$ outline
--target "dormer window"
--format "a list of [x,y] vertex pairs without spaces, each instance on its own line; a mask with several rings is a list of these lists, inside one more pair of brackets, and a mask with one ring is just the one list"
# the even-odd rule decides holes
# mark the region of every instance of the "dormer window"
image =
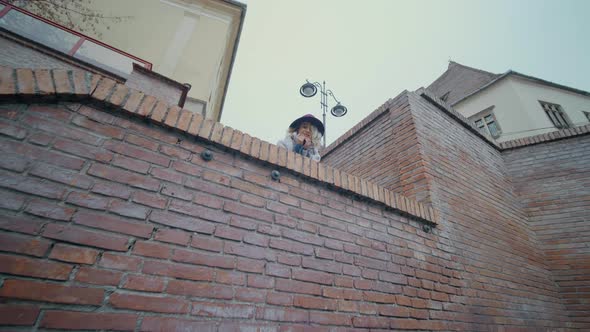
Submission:
[[559,129],[569,128],[570,124],[565,113],[560,105],[543,101],[539,101],[543,109],[550,120],[555,127]]
[[486,136],[490,136],[496,138],[500,137],[502,131],[493,112],[494,106],[492,106],[484,110],[469,118],[475,126],[482,134]]

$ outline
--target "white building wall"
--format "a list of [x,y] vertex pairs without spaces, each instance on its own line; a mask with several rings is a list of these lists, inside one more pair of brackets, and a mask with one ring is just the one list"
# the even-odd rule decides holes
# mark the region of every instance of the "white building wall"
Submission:
[[494,113],[503,134],[496,140],[500,142],[545,133],[557,130],[545,113],[540,104],[539,100],[561,105],[573,126],[585,125],[589,122],[582,111],[590,112],[590,97],[541,84],[521,77],[511,76],[503,79],[484,90],[470,97],[453,107],[467,118],[494,105]]

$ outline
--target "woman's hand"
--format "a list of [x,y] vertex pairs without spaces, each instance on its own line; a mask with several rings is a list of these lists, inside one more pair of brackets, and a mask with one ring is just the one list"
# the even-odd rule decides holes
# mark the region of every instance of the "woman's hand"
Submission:
[[305,149],[310,149],[308,148],[312,147],[312,142],[310,138],[304,135],[300,134],[298,135],[296,135],[295,140],[296,142],[294,143],[302,145]]

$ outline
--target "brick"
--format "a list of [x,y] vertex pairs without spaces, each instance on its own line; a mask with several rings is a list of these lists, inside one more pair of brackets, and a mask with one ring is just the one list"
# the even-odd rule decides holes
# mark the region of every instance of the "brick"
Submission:
[[5,209],[12,210],[16,211],[21,209],[24,205],[26,201],[26,196],[7,191],[0,190],[0,197],[2,197],[2,200],[0,200],[0,208]]
[[188,263],[197,265],[201,265],[213,267],[217,267],[227,269],[233,269],[235,266],[235,262],[233,257],[229,257],[217,255],[202,254],[202,253],[190,251],[188,250],[176,249],[172,257],[172,260],[180,262]]
[[38,239],[28,236],[9,233],[0,233],[0,250],[3,251],[18,253],[28,255],[40,257],[44,256],[48,250],[50,246],[51,242],[44,239]]
[[169,210],[177,212],[202,219],[227,224],[230,220],[230,215],[222,211],[208,208],[196,205],[191,203],[187,203],[176,200],[171,202],[168,208]]
[[217,327],[215,322],[211,321],[201,321],[181,319],[176,317],[169,318],[153,316],[147,316],[142,321],[140,331],[154,332],[173,331],[192,331],[213,332],[217,332]]
[[164,242],[177,244],[185,246],[189,243],[190,239],[190,233],[184,231],[169,229],[158,229],[155,235],[155,240]]
[[14,69],[3,66],[0,66],[0,97],[2,96],[13,95],[17,92],[16,87],[16,72]]
[[125,143],[113,140],[109,140],[103,144],[103,147],[108,150],[130,157],[145,161],[150,163],[155,164],[166,167],[168,167],[170,163],[170,159],[156,152],[152,151],[144,150],[135,146]]
[[332,285],[335,277],[331,274],[315,271],[299,269],[292,269],[292,278],[296,280],[307,281],[327,285]]
[[22,172],[28,167],[30,163],[29,159],[24,156],[21,156],[16,154],[12,154],[6,153],[0,161],[0,168],[3,168],[17,172]]
[[134,275],[132,274],[127,276],[127,279],[123,285],[123,288],[141,291],[151,292],[155,292],[160,293],[164,291],[165,287],[165,282],[164,278],[141,275]]
[[[53,146],[55,149],[63,151],[67,153],[86,158],[106,163],[111,161],[113,157],[113,154],[103,149],[88,145],[77,142],[61,139],[57,139]],[[79,170],[82,167],[83,161],[77,158],[63,156],[63,158],[69,158],[68,165],[73,165],[69,167],[66,166],[64,167]],[[73,166],[79,163],[81,166]],[[55,154],[57,158],[57,156],[61,156],[63,155]],[[53,162],[47,161],[53,164],[57,164]],[[61,163],[56,165],[61,166]],[[47,159],[53,160],[49,158],[43,158]]]
[[223,130],[223,132],[220,141],[221,144],[227,147],[230,147],[232,137],[234,132],[233,128],[229,127],[226,126]]
[[123,109],[129,112],[136,113],[141,102],[144,97],[144,93],[140,91],[130,89],[130,94],[128,98],[123,106]]
[[127,271],[139,271],[141,264],[141,259],[137,257],[120,255],[109,253],[104,253],[99,263],[99,266],[107,268],[112,269]]
[[67,262],[82,264],[86,264],[93,265],[96,261],[99,253],[97,250],[81,247],[67,245],[61,244],[56,244],[53,248],[49,257],[49,258],[62,261]]
[[179,117],[181,108],[175,105],[168,107],[168,109],[166,119],[165,118],[164,124],[169,127],[175,128]]
[[265,262],[260,260],[256,260],[252,259],[239,257],[237,260],[237,269],[240,271],[256,273],[263,273],[264,271],[265,266]]
[[89,79],[92,76],[81,70],[73,70],[72,73],[72,80],[74,84],[74,94],[80,96],[80,97],[85,96],[91,93],[94,89],[90,90]]
[[36,306],[26,305],[4,304],[0,304],[0,325],[10,325],[27,326],[34,325],[40,312],[40,308]]
[[177,171],[187,174],[195,176],[200,176],[201,174],[201,169],[198,167],[192,164],[176,160],[175,162],[174,160],[172,167]]
[[188,133],[196,136],[199,132],[203,123],[203,117],[199,114],[194,114],[192,121],[188,129]]
[[27,131],[23,128],[19,126],[4,123],[0,122],[0,134],[14,138],[18,140],[21,140],[27,136]]
[[134,314],[122,313],[79,312],[75,311],[50,310],[45,312],[42,320],[40,326],[45,328],[67,330],[85,330],[89,329],[96,330],[114,330],[127,331],[134,330],[136,325],[138,315]]
[[253,288],[272,289],[274,286],[274,278],[264,276],[252,275],[248,275],[247,278],[247,286]]
[[177,129],[181,130],[182,131],[187,131],[191,122],[192,116],[192,112],[183,109],[180,111],[180,115],[178,120]]
[[143,238],[149,238],[153,230],[153,226],[146,224],[129,222],[124,219],[108,215],[82,211],[80,211],[74,216],[73,220],[75,223],[87,226],[130,235]]
[[109,204],[110,199],[104,197],[86,193],[76,192],[71,192],[68,196],[66,200],[67,203],[92,209],[101,210],[106,210]]
[[183,149],[167,145],[161,145],[160,148],[160,152],[168,156],[177,158],[183,160],[187,160],[191,157],[191,153]]
[[34,75],[36,80],[38,93],[42,95],[48,95],[55,94],[55,88],[53,84],[53,80],[50,71],[46,69],[38,69],[34,71]]
[[115,271],[106,270],[83,266],[79,270],[76,276],[75,280],[82,283],[94,284],[98,285],[117,286],[120,282],[122,278],[123,273]]
[[122,106],[123,102],[124,102],[131,91],[128,87],[122,84],[116,84],[114,90],[108,100],[108,102],[114,106]]
[[149,116],[154,122],[161,123],[165,117],[167,112],[167,104],[161,101],[157,101],[157,102],[152,112]]
[[125,141],[138,146],[154,151],[157,151],[159,146],[158,142],[156,141],[129,133],[125,138]]
[[88,174],[105,179],[121,183],[127,184],[131,186],[140,188],[152,191],[156,191],[159,189],[160,185],[159,181],[154,179],[147,178],[138,174],[126,171],[121,170],[111,167],[103,165],[97,164],[93,164],[89,170],[88,169]]
[[142,311],[168,313],[185,314],[189,312],[190,303],[185,300],[173,298],[157,297],[127,294],[115,293],[110,296],[109,301],[110,305],[116,308]]
[[37,163],[30,169],[30,174],[64,184],[75,187],[83,189],[89,189],[93,183],[92,178],[77,173],[72,171],[62,169],[58,167],[43,163]]
[[219,238],[227,239],[237,241],[241,241],[244,236],[246,232],[237,228],[220,226],[216,228],[214,235]]
[[210,283],[202,283],[178,280],[170,280],[166,292],[169,294],[196,297],[219,299],[229,300],[233,298],[233,290],[231,286],[223,285],[217,285]]
[[199,267],[185,264],[172,263],[156,261],[145,261],[143,268],[143,273],[185,279],[199,281],[212,281],[214,278],[213,269],[203,267]]
[[365,328],[381,328],[388,329],[390,324],[390,319],[382,317],[353,317],[353,322],[354,327]]
[[33,95],[35,91],[35,86],[32,69],[18,68],[16,69],[17,87],[18,93],[24,95]]
[[191,314],[197,316],[213,317],[230,318],[235,318],[250,319],[254,317],[255,312],[256,308],[248,305],[236,304],[225,304],[206,302],[193,302]]
[[55,199],[62,199],[65,193],[65,189],[61,186],[60,186],[45,182],[41,180],[19,176],[16,176],[12,173],[0,171],[0,187],[8,188],[11,189],[29,194]]
[[155,167],[151,169],[150,174],[155,178],[157,178],[165,181],[172,182],[178,184],[182,184],[184,177],[183,175],[171,170],[160,168],[155,168]]
[[352,326],[352,317],[346,314],[314,312],[310,312],[310,322],[323,325],[331,325],[348,326]]
[[283,279],[276,279],[275,284],[275,289],[281,291],[292,293],[296,293],[314,295],[321,295],[321,286],[317,284],[291,280]]
[[265,248],[247,245],[236,243],[226,241],[224,245],[224,253],[234,255],[246,257],[256,259],[263,259],[269,261],[275,261],[275,253]]
[[94,184],[91,190],[93,193],[97,193],[108,196],[116,197],[124,199],[128,199],[131,195],[132,191],[127,187],[123,185],[115,183],[109,182],[98,182]]
[[[60,206],[46,201],[34,199],[30,201],[25,210],[27,213],[35,215],[41,217],[65,221],[69,221],[74,213],[76,209]],[[4,196],[5,201],[4,204],[10,202],[11,196]]]
[[155,194],[143,192],[144,191],[136,191],[133,196],[133,202],[134,202],[152,207],[160,209],[164,209],[166,207],[168,200],[167,198],[161,197]]
[[147,174],[150,168],[150,164],[147,162],[119,155],[115,155],[112,161],[112,165],[126,169],[135,172],[143,174]]
[[235,292],[235,299],[240,302],[259,303],[264,303],[266,300],[266,291],[258,289],[238,288]]
[[0,229],[21,233],[34,235],[39,233],[45,223],[44,221],[34,220],[29,217],[25,216],[14,217],[10,216],[6,216],[0,215]]
[[192,247],[204,250],[215,252],[219,252],[222,250],[223,246],[223,241],[217,239],[201,237],[194,235],[192,239],[191,244]]
[[139,241],[134,244],[133,253],[137,255],[158,258],[166,259],[171,256],[172,250],[169,246],[154,242]]
[[105,77],[102,77],[98,83],[98,84],[95,90],[91,93],[91,97],[96,100],[99,101],[105,101],[114,89],[117,83],[113,80]]
[[58,240],[100,248],[118,251],[127,251],[128,247],[128,238],[116,235],[100,233],[86,230],[76,226],[66,226],[54,224],[48,224],[43,233],[43,236],[47,238]]
[[293,304],[293,295],[282,293],[276,293],[270,292],[267,294],[267,298],[266,303],[274,305],[287,306],[292,306]]
[[151,114],[157,101],[155,97],[149,95],[145,95],[140,104],[136,112],[137,114],[141,116],[146,117],[150,114]]
[[[246,284],[246,274],[241,272],[231,271],[217,270],[216,272],[215,281],[216,283],[232,285],[243,286]],[[236,292],[236,300],[238,294]]]
[[16,299],[39,301],[57,303],[84,305],[101,305],[104,295],[104,290],[96,288],[92,288],[72,286],[65,286],[52,283],[28,281],[28,280],[10,280],[5,280],[0,292],[0,297],[4,297]]
[[294,296],[294,306],[308,309],[327,310],[331,311],[335,311],[337,307],[337,302],[334,300],[324,299],[315,297],[303,296]]
[[300,254],[307,255],[313,255],[314,251],[312,245],[303,244],[291,241],[273,238],[270,241],[269,246],[272,248],[278,249]]
[[209,222],[204,221],[189,217],[182,216],[177,214],[170,213],[157,211],[153,211],[150,216],[150,220],[154,222],[176,228],[179,228],[200,233],[208,234],[212,234],[215,229],[215,225]]
[[67,264],[36,259],[29,258],[21,256],[10,255],[4,254],[0,254],[0,272],[17,275],[44,278],[56,280],[67,280],[72,269],[72,266]]
[[150,210],[142,206],[131,203],[124,201],[116,200],[112,200],[109,207],[109,211],[110,211],[121,216],[138,219],[145,220]]
[[262,308],[257,308],[256,317],[257,321],[258,320],[281,321],[286,322],[296,322],[307,323],[309,320],[309,314],[306,310],[290,309],[268,308],[260,307]]

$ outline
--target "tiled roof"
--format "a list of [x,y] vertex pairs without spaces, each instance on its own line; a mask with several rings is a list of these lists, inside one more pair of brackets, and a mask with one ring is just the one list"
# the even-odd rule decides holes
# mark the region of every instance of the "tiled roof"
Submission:
[[495,74],[478,69],[462,65],[450,60],[448,68],[442,75],[429,85],[427,89],[433,93],[437,97],[441,98],[448,93],[448,96],[442,100],[451,105],[483,87],[501,76],[501,74]]

